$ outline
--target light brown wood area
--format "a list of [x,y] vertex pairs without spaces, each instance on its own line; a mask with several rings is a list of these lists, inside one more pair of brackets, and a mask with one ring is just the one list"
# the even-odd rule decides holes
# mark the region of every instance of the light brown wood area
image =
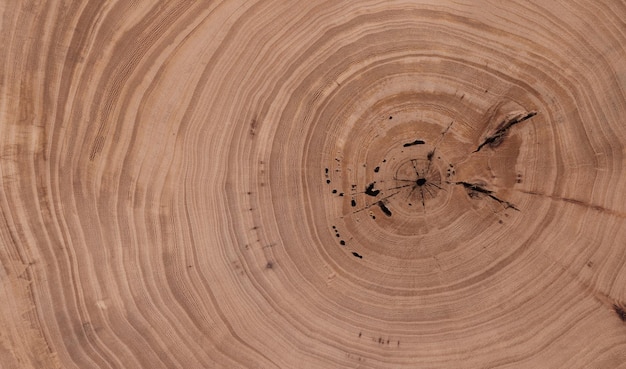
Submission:
[[622,0],[356,0],[350,1],[5,0],[0,2],[0,369],[94,368],[286,368],[429,368],[626,368],[626,3]]

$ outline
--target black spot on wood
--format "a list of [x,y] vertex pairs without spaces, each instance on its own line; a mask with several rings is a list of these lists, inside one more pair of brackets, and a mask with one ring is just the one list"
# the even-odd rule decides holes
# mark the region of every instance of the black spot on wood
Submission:
[[358,258],[362,259],[362,256],[356,252],[352,252],[352,255]]
[[327,184],[330,184],[331,182],[330,178],[329,180],[328,178],[326,181]]
[[417,185],[420,186],[424,186],[426,183],[426,179],[424,178],[418,178],[416,182]]
[[411,146],[425,144],[425,141],[421,140],[415,140],[415,141],[407,143],[404,144],[403,147],[409,147]]
[[356,203],[355,199],[352,199],[351,201],[351,205],[352,207],[356,207],[357,203]]
[[340,245],[345,246],[345,244],[346,244],[344,240],[341,240],[340,243]]
[[332,191],[333,194],[336,194],[337,192],[336,188],[335,190],[334,188]]
[[383,201],[378,201],[377,205],[379,206],[381,210],[386,216],[391,217],[392,215],[392,213],[389,208],[385,205]]
[[369,196],[376,197],[380,192],[380,190],[376,190],[374,189],[375,183],[374,181],[367,186],[365,190],[365,194]]
[[374,172],[377,173],[379,172],[380,168],[378,165],[376,168],[375,166]]
[[258,125],[258,123],[257,119],[252,119],[251,123],[250,124],[250,128],[249,132],[251,136],[255,136]]

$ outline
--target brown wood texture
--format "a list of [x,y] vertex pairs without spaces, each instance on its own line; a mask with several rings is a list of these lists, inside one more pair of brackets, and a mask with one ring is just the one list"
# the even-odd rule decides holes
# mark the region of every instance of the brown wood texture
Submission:
[[0,2],[0,368],[626,368],[626,3],[621,0],[450,0],[256,1],[6,0]]

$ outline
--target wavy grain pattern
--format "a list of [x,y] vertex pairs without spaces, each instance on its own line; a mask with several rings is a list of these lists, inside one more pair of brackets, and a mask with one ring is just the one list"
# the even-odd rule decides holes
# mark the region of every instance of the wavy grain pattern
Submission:
[[0,1],[0,301],[0,368],[626,368],[626,124],[626,4],[621,0],[336,1],[40,1]]

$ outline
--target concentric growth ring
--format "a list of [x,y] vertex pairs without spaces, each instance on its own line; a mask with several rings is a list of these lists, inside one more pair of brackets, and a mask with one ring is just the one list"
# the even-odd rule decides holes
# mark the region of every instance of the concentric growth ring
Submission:
[[626,86],[626,4],[620,0],[568,1],[273,1],[195,1],[135,2],[112,0],[76,3],[15,1],[1,7],[3,66],[0,168],[2,175],[1,258],[0,367],[19,368],[623,368],[626,340],[626,205],[625,146]]

